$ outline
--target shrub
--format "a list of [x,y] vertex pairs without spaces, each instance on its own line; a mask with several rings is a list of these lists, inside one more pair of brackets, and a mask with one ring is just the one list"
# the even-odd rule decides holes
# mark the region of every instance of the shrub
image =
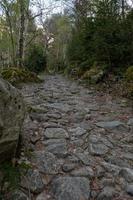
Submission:
[[46,56],[45,54],[42,46],[35,44],[33,45],[29,48],[29,49],[27,53],[27,57],[25,61],[25,64],[27,68],[31,71],[36,72],[36,73],[44,71],[46,67]]

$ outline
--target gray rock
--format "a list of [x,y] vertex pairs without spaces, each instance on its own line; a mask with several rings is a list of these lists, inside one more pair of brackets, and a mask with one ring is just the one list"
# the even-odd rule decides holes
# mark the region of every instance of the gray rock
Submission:
[[129,184],[131,185],[127,185],[126,190],[126,191],[129,195],[133,196],[133,184]]
[[91,114],[87,114],[86,116],[85,114],[85,120],[91,120],[92,116]]
[[89,152],[93,155],[101,156],[106,154],[108,152],[109,148],[105,145],[101,143],[102,144],[90,144],[89,147]]
[[98,165],[96,167],[96,176],[100,178],[104,177],[105,173],[105,169],[102,169],[104,168]]
[[80,146],[84,145],[85,141],[84,143],[84,140],[79,138],[80,139],[78,139],[74,137],[75,138],[71,138],[72,140],[70,142],[71,145],[77,147],[82,147]]
[[25,114],[25,107],[23,99],[21,95],[16,88],[15,88],[1,78],[0,79],[0,162],[10,158],[16,153],[16,149],[18,142],[19,137]]
[[44,136],[49,139],[56,138],[54,139],[68,138],[69,138],[69,135],[68,134],[64,129],[60,128],[47,128],[45,132],[44,131]]
[[61,119],[61,114],[59,113],[50,113],[52,114],[47,114],[47,117],[51,119],[51,118],[56,119],[56,120]]
[[50,152],[56,155],[58,156],[56,157],[65,157],[67,154],[67,146],[66,142],[61,142],[63,143],[57,143],[49,145],[45,148],[45,150]]
[[72,163],[76,164],[80,162],[80,161],[77,156],[73,155],[69,155],[67,158],[70,163]]
[[52,184],[52,191],[54,195],[56,200],[88,200],[90,197],[90,183],[86,178],[78,177],[59,177],[54,180]]
[[67,104],[61,103],[51,103],[53,104],[48,103],[44,105],[49,109],[56,109],[63,112],[68,113],[66,112],[71,111],[71,107]]
[[103,162],[101,163],[103,168],[108,172],[113,173],[111,174],[118,175],[119,173],[121,168],[119,166],[112,164],[111,164],[107,162]]
[[124,168],[120,170],[119,175],[120,175],[128,182],[133,182],[133,170],[128,168]]
[[89,142],[94,143],[101,143],[107,146],[108,147],[113,148],[113,146],[111,142],[99,134],[96,135],[92,134],[89,136]]
[[[126,159],[131,160],[133,161],[133,153],[127,152],[129,153],[122,153],[122,158]],[[133,149],[133,148],[132,147],[132,149]]]
[[62,168],[62,169],[64,172],[68,172],[72,171],[75,167],[76,165],[73,163],[65,163]]
[[127,124],[127,125],[132,126],[133,126],[133,118],[129,119],[128,123]]
[[118,121],[106,121],[104,122],[100,122],[96,123],[97,126],[102,128],[106,128],[105,129],[107,128],[108,129],[113,129],[124,125],[122,122]]
[[31,120],[37,120],[35,121],[40,122],[47,121],[48,120],[47,116],[43,113],[34,113],[36,112],[32,113],[34,112],[30,113],[30,116]]
[[93,168],[91,168],[87,166],[88,167],[82,167],[78,169],[73,170],[70,174],[73,176],[82,177],[89,177],[90,178],[94,177],[94,173],[92,169]]
[[77,153],[75,154],[80,161],[85,165],[90,165],[90,164],[92,160],[90,157],[90,156],[88,152],[83,152],[85,153]]
[[93,190],[91,190],[91,195],[92,199],[96,199],[96,198],[98,195],[97,191]]
[[25,178],[22,177],[21,185],[22,187],[28,189],[26,190],[30,189],[30,191],[37,194],[41,192],[43,189],[45,184],[41,176],[38,171],[39,170],[30,170],[32,169],[28,170],[28,171],[25,176]]
[[17,191],[13,192],[14,193],[10,196],[10,200],[31,200],[29,198],[26,194],[21,191]]
[[74,137],[79,137],[85,134],[86,132],[86,130],[80,127],[76,127],[78,128],[74,128],[69,130],[73,138]]
[[64,139],[48,139],[41,142],[46,146],[49,146],[55,144],[61,143],[65,143],[67,141]]
[[78,112],[74,115],[73,122],[77,123],[81,122],[84,118],[84,115],[86,115],[82,112]]
[[114,178],[104,178],[101,180],[101,184],[99,185],[105,186],[103,187],[110,186],[115,187],[115,183]]
[[118,166],[122,168],[123,167],[128,167],[126,168],[130,167],[130,166],[127,161],[127,159],[126,161],[123,157],[121,158],[118,156],[114,154],[113,156],[111,155],[106,154],[106,157],[105,155],[104,160],[111,164]]
[[49,199],[50,196],[45,192],[43,192],[37,196],[36,199],[37,200],[49,200],[50,198]]
[[56,158],[52,153],[43,151],[36,151],[33,156],[32,161],[33,159],[33,162],[37,163],[39,171],[46,174],[57,174],[60,166],[59,165],[59,164]]
[[98,195],[97,200],[112,200],[116,193],[114,188],[112,187],[108,187],[108,186],[104,188],[102,192]]
[[[41,104],[40,105],[36,105],[31,107],[31,111],[38,113],[47,113],[48,111],[48,109],[44,106],[46,105]],[[41,114],[41,116],[42,116],[42,115]]]

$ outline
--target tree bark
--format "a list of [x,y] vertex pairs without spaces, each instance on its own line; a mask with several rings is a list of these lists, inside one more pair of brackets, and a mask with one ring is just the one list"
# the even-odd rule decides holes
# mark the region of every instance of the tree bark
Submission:
[[16,64],[15,53],[15,45],[13,33],[12,20],[11,22],[10,10],[9,6],[8,1],[4,0],[2,1],[1,2],[1,6],[3,7],[6,17],[9,28],[9,34],[11,42],[12,53],[11,54],[12,59],[12,63],[15,67]]
[[20,24],[19,37],[18,52],[18,65],[19,67],[23,67],[24,53],[24,43],[25,37],[24,39],[25,27],[25,4],[23,0],[19,0],[20,12]]

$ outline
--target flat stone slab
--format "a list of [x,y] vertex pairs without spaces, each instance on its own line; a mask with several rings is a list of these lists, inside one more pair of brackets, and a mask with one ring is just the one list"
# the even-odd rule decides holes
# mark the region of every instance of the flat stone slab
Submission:
[[80,127],[78,127],[76,128],[70,129],[69,132],[70,132],[72,137],[79,137],[85,134],[86,134],[87,131],[84,129]]
[[69,138],[69,136],[67,132],[65,132],[67,131],[61,128],[47,128],[44,133],[44,136],[49,139],[53,139],[51,138],[55,139],[53,138],[58,139],[65,138]]
[[56,155],[51,154],[53,153],[42,151],[36,151],[33,156],[33,160],[32,161],[37,164],[38,168],[39,171],[45,174],[57,174],[59,169],[59,164],[55,156]]
[[46,146],[48,146],[60,143],[65,143],[66,141],[67,140],[62,138],[60,139],[47,139],[43,141],[43,144]]
[[71,173],[72,176],[81,177],[86,177],[90,178],[94,177],[94,173],[91,167],[81,167],[81,168],[73,170]]
[[59,110],[63,112],[67,112],[71,110],[71,108],[68,104],[58,103],[51,103],[53,104],[48,103],[44,105],[49,109],[54,109]]
[[117,127],[125,125],[121,122],[119,121],[106,121],[108,122],[104,121],[106,122],[100,122],[96,123],[97,126],[103,128],[107,129],[105,128],[112,129],[117,128]]
[[128,182],[133,182],[133,170],[129,168],[122,168],[119,173],[119,175],[120,175]]
[[97,200],[112,200],[116,193],[113,187],[110,187],[108,186],[103,189],[103,190],[98,196]]
[[62,170],[65,172],[69,172],[73,170],[76,166],[76,164],[72,163],[66,163],[62,166]]
[[76,153],[75,156],[85,165],[90,165],[92,161],[92,159],[89,153],[90,152],[85,152],[83,153]]
[[59,177],[54,180],[52,184],[52,192],[56,200],[88,200],[90,197],[90,183],[88,179],[83,177]]
[[66,142],[61,142],[63,143],[59,142],[61,143],[55,143],[48,145],[45,149],[45,150],[50,152],[58,156],[59,157],[65,157],[67,154],[67,146]]
[[108,152],[109,148],[105,145],[101,143],[99,144],[90,144],[89,147],[89,152],[93,155],[101,156],[106,154]]

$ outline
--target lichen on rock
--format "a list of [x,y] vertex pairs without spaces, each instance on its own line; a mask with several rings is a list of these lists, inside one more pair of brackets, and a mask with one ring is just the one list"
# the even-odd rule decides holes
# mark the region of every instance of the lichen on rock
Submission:
[[23,99],[21,95],[17,89],[11,85],[6,81],[1,78],[0,79],[0,162],[4,161],[10,158],[15,154],[19,138],[19,137],[25,114],[25,107]]

